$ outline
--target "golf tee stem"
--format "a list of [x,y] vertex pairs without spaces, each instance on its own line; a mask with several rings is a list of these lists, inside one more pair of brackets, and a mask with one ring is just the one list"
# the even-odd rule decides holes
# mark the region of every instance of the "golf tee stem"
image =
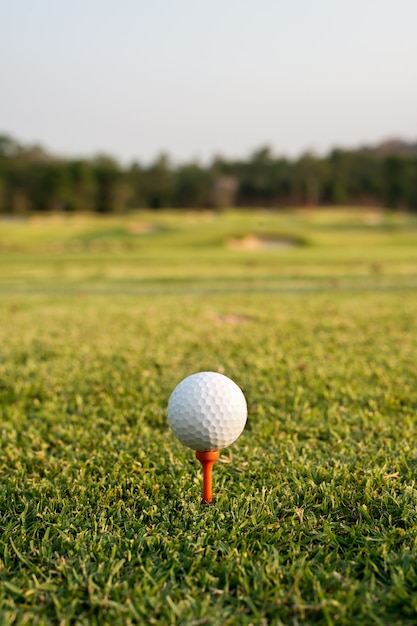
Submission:
[[202,503],[212,503],[212,471],[213,465],[220,457],[220,450],[212,450],[210,451],[196,451],[196,457],[202,465],[203,471],[203,496]]

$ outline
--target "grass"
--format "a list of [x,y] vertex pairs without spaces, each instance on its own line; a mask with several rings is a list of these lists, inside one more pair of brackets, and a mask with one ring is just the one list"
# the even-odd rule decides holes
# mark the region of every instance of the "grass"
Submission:
[[[0,405],[1,409],[0,500],[0,623],[9,625],[168,624],[188,625],[415,624],[417,619],[417,537],[416,320],[417,230],[412,219],[382,215],[376,226],[364,223],[362,212],[263,214],[262,232],[289,233],[306,241],[304,245],[284,251],[230,250],[226,244],[229,238],[256,232],[260,215],[241,214],[180,218],[170,213],[140,217],[158,228],[130,235],[136,216],[96,220],[35,220],[2,228],[3,253],[0,262]],[[224,451],[214,470],[215,505],[201,506],[201,471],[193,453],[178,442],[167,427],[166,406],[173,387],[188,374],[206,369],[223,372],[239,383],[248,400],[249,422],[239,441]],[[74,239],[90,243],[75,246]]]

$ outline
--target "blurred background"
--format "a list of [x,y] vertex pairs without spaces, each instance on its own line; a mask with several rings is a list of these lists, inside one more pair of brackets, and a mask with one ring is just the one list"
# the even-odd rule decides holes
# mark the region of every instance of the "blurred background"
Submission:
[[0,5],[0,214],[20,216],[34,212],[124,212],[132,209],[319,206],[357,205],[417,211],[417,82],[415,78],[417,5],[411,0],[353,0],[347,3],[269,0],[154,1],[75,0],[69,4],[42,0],[35,7],[27,0]]

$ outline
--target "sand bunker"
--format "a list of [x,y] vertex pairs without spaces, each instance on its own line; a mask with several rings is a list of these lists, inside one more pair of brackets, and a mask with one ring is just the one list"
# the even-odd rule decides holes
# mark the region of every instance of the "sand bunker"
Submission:
[[128,229],[129,234],[135,234],[139,235],[153,233],[159,231],[159,227],[157,224],[146,222],[136,221],[129,224]]
[[282,251],[295,247],[296,243],[294,240],[277,237],[261,237],[254,235],[248,235],[243,237],[230,239],[227,244],[229,248],[235,249],[252,251],[267,250],[273,250]]

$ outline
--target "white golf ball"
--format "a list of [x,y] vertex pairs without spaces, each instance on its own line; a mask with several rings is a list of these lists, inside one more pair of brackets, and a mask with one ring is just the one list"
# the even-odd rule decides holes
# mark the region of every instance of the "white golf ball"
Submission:
[[201,372],[189,376],[179,383],[172,393],[168,405],[168,421],[176,437],[185,445],[195,450],[202,451],[214,450],[228,446],[240,436],[245,426],[247,418],[247,406],[245,398],[240,388],[230,378],[215,372]]

